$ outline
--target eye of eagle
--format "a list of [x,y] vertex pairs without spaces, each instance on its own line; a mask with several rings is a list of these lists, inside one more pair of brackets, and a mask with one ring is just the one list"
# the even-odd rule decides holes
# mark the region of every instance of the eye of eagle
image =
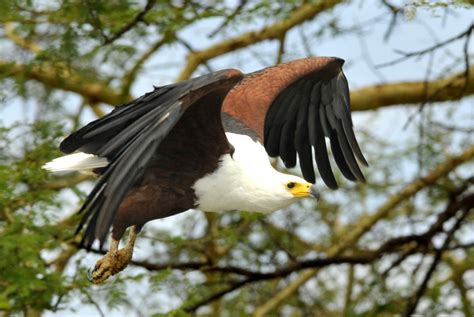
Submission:
[[296,183],[294,182],[290,182],[287,184],[287,188],[291,189],[295,187]]

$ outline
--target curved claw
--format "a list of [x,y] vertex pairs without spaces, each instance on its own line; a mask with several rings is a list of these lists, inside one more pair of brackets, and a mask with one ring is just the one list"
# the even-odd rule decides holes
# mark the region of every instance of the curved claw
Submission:
[[87,278],[89,282],[93,283],[93,279],[92,275],[95,270],[95,265],[94,268],[90,267],[87,271]]
[[95,267],[89,269],[87,273],[87,277],[90,282],[95,284],[99,284],[104,282],[110,277],[118,273],[126,268],[130,262],[132,258],[133,253],[133,249],[136,237],[138,231],[135,225],[131,231],[125,247],[122,249],[118,250],[119,240],[117,239],[112,239],[111,246],[109,250],[102,258],[97,261]]
[[90,282],[94,284],[100,284],[104,282],[110,277],[121,271],[122,269],[126,267],[121,268],[117,267],[111,263],[107,261],[100,261],[105,259],[105,257],[100,260],[97,263],[94,267],[89,268],[87,273],[87,277]]
[[132,257],[132,249],[125,248],[114,252],[108,252],[105,256],[98,260],[94,268],[88,269],[88,277],[89,281],[95,284],[99,284],[104,282],[110,277],[116,274],[125,269],[128,265]]

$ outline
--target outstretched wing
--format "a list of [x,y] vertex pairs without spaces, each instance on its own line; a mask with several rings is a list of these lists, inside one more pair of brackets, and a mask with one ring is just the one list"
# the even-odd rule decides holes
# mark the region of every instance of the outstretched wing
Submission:
[[280,156],[286,167],[295,167],[297,155],[304,178],[308,181],[314,183],[315,177],[312,148],[314,148],[315,161],[322,178],[328,187],[336,189],[337,183],[333,174],[326,146],[325,137],[329,138],[334,159],[342,173],[348,179],[354,181],[366,181],[356,160],[367,166],[367,164],[354,135],[351,116],[349,88],[346,78],[342,71],[343,60],[336,58],[319,57],[301,59],[272,67],[250,74],[229,93],[224,102],[223,111],[245,124],[256,132],[263,141],[267,153],[272,157]]
[[[183,82],[158,88],[131,102],[118,107],[106,116],[92,122],[69,136],[61,143],[60,148],[65,153],[80,151],[108,158],[110,164],[101,171],[102,176],[87,198],[80,211],[84,213],[78,231],[87,224],[83,244],[89,248],[96,237],[103,243],[121,203],[129,190],[139,182],[145,170],[159,150],[161,143],[172,135],[176,143],[183,142],[179,138],[193,137],[193,133],[173,133],[173,129],[183,117],[187,123],[178,125],[180,129],[210,129],[204,120],[192,121],[194,117],[208,117],[209,122],[220,122],[220,110],[222,101],[229,90],[243,77],[238,70],[222,70]],[[212,136],[226,140],[222,126],[218,124],[211,128]],[[177,153],[168,153],[172,156]]]

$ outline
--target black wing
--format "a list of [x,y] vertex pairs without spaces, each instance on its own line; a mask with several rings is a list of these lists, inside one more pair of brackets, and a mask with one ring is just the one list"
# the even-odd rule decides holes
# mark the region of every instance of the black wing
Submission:
[[316,165],[326,185],[333,189],[337,189],[337,183],[333,174],[326,146],[325,137],[329,138],[335,161],[344,176],[350,180],[365,181],[356,159],[364,165],[368,165],[361,151],[354,134],[351,116],[349,90],[347,80],[341,68],[344,61],[336,58],[325,67],[296,80],[278,95],[271,105],[266,114],[264,128],[264,144],[269,156],[280,156],[286,167],[294,167],[296,163],[296,156],[298,155],[302,172],[305,179],[311,183],[315,183],[315,174],[313,168],[311,147],[314,147]]
[[[242,74],[235,70],[223,70],[183,82],[158,88],[131,102],[118,107],[104,117],[94,121],[67,137],[60,145],[60,149],[65,153],[80,151],[108,158],[110,164],[101,171],[102,175],[99,181],[89,195],[79,212],[85,212],[77,231],[88,225],[82,244],[89,248],[97,237],[103,243],[108,233],[118,209],[126,194],[139,181],[150,161],[159,148],[160,143],[164,140],[186,111],[203,98],[214,104],[209,108],[209,116],[219,115],[222,101],[228,91],[242,78]],[[223,138],[225,137],[222,127],[218,126],[214,129],[221,129]]]

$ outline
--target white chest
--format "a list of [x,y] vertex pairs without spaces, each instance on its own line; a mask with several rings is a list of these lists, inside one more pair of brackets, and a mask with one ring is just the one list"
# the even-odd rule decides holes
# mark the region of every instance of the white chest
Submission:
[[271,165],[265,150],[261,144],[253,141],[249,136],[230,133],[225,133],[228,139],[235,149],[232,157],[228,154],[222,156],[217,171],[207,175],[196,182],[193,187],[197,198],[198,209],[205,211],[220,211],[237,210],[259,212],[271,212],[288,206],[297,200],[285,188],[285,175],[275,170]]

